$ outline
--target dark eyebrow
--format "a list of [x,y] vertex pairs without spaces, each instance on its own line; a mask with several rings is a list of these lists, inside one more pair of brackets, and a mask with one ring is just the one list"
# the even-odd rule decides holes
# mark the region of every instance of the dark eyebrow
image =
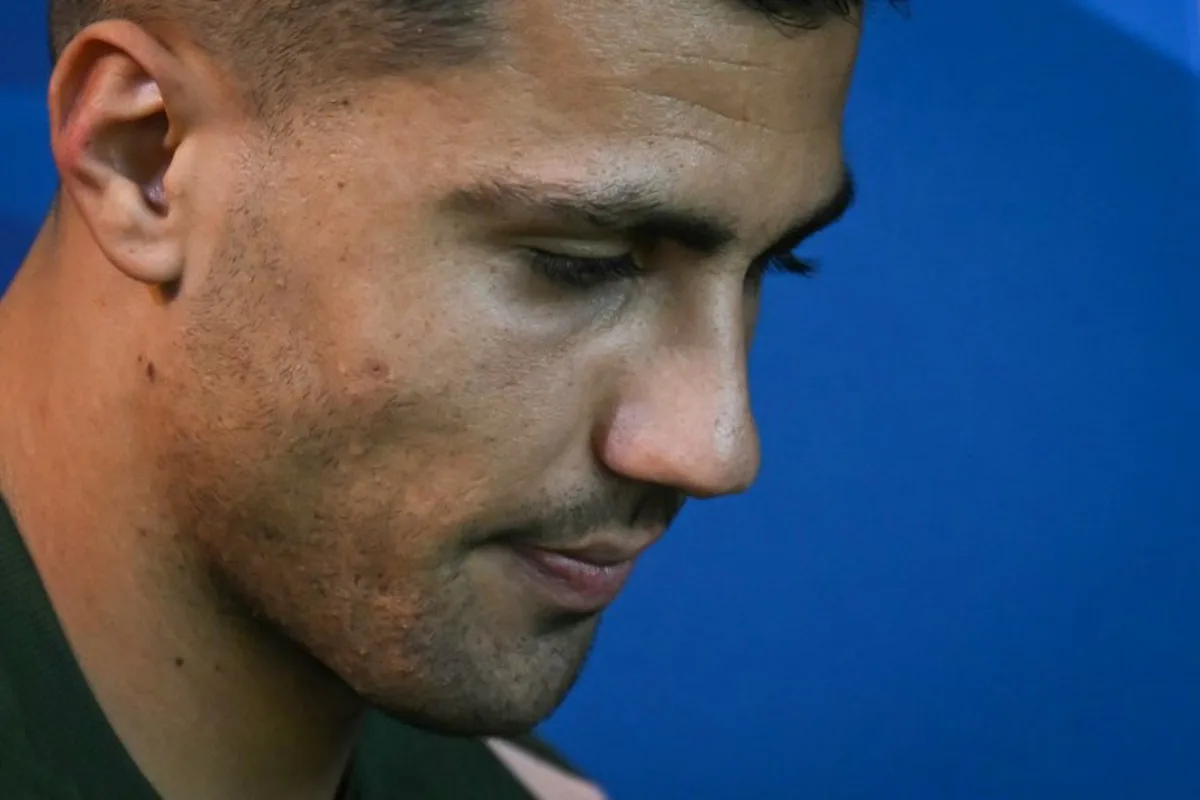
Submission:
[[776,243],[759,256],[757,260],[789,255],[807,239],[835,223],[843,217],[854,203],[857,190],[852,172],[845,167],[838,190],[815,211],[796,221],[789,227]]
[[670,207],[658,192],[649,187],[632,184],[617,184],[596,186],[487,181],[454,190],[445,202],[448,207],[461,212],[494,212],[556,219],[589,228],[627,236],[639,241],[672,241],[701,254],[711,256],[737,239],[734,223],[702,212]]
[[[739,239],[734,221],[703,212],[670,206],[653,188],[634,184],[615,184],[596,186],[492,180],[454,189],[443,203],[454,211],[470,213],[487,212],[520,216],[547,217],[648,242],[672,241],[702,256],[712,256]],[[780,239],[758,258],[789,254],[806,238],[837,221],[852,204],[855,192],[850,172],[846,170],[836,193],[815,211],[794,222]]]

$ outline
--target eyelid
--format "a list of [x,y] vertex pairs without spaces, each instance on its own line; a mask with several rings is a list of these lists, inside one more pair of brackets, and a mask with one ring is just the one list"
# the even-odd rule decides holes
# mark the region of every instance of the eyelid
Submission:
[[613,238],[601,239],[590,239],[574,237],[522,237],[517,242],[518,246],[540,252],[574,258],[587,259],[601,259],[619,257],[632,253],[635,247],[631,241],[621,241]]
[[544,277],[556,283],[578,289],[589,289],[626,279],[637,278],[645,273],[637,261],[631,251],[612,256],[594,257],[580,257],[531,248],[526,248],[532,268]]

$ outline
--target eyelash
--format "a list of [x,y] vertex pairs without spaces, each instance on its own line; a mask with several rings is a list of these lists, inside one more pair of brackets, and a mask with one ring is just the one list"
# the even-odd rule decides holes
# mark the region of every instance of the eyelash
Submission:
[[[590,289],[612,282],[642,277],[647,273],[631,253],[611,257],[593,258],[569,256],[531,248],[530,255],[532,265],[537,272],[550,281],[575,289]],[[755,286],[761,282],[766,273],[783,273],[811,277],[817,273],[817,263],[799,258],[793,253],[761,259],[751,269],[747,279],[750,284]]]
[[532,265],[537,272],[552,282],[575,289],[588,289],[620,280],[637,278],[645,275],[645,269],[638,263],[631,252],[618,256],[593,258],[569,256],[531,248],[530,253]]
[[815,261],[801,258],[794,251],[768,257],[755,264],[750,273],[750,281],[760,282],[766,273],[781,273],[809,277],[815,276],[818,271],[818,265]]

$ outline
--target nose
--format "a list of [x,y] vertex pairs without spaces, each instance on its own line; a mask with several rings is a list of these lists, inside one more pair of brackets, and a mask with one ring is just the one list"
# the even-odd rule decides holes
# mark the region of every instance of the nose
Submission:
[[743,492],[755,481],[760,465],[760,443],[750,408],[744,339],[726,345],[672,349],[641,366],[621,392],[600,434],[599,455],[609,469],[632,480],[670,487],[694,497],[709,498]]

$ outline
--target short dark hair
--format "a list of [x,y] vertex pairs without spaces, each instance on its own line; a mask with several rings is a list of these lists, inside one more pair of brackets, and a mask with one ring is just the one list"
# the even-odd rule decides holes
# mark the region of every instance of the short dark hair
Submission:
[[[245,95],[262,112],[278,104],[300,86],[321,86],[336,80],[383,73],[459,65],[484,56],[495,32],[493,7],[497,0],[49,0],[49,24],[52,58],[56,59],[69,42],[88,25],[109,18],[128,19],[143,25],[183,25],[201,46],[228,62]],[[726,0],[757,11],[784,25],[806,28],[818,26],[832,16],[850,17],[860,9],[864,0]]]

